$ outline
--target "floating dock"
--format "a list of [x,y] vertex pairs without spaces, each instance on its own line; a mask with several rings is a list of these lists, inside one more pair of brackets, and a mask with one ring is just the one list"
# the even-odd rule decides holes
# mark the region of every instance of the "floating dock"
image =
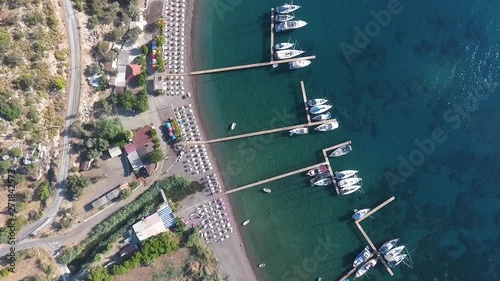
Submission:
[[270,61],[273,62],[274,60],[274,30],[275,26],[274,15],[274,8],[271,8],[271,22],[270,39],[270,56],[271,54]]
[[[393,196],[374,208],[360,219],[360,220],[355,221],[355,223],[358,228],[363,236],[373,250],[372,256],[374,255],[378,256],[380,255],[377,249],[373,243],[360,224],[364,219],[370,216],[379,210],[387,205],[394,200],[395,200],[395,197]],[[392,277],[394,274],[387,264],[383,258],[378,258]],[[343,281],[350,277],[350,276],[356,272],[357,268],[353,268],[353,269],[349,271],[346,275],[341,278],[340,281]]]
[[336,121],[336,119],[331,119],[329,120],[325,120],[312,123],[302,124],[273,129],[260,131],[258,132],[244,134],[233,136],[220,138],[209,140],[191,141],[187,141],[185,145],[202,144],[209,144],[227,141],[245,138],[262,135],[280,132],[287,131],[303,127],[318,126],[328,122]]
[[[280,64],[287,63],[295,61],[304,60],[311,60],[316,59],[316,56],[309,56],[305,57],[301,57],[282,60],[259,63],[244,65],[228,67],[214,69],[198,71],[190,72],[192,73],[186,74],[191,76],[208,74],[224,72],[238,70],[253,68],[269,66],[271,66],[274,64]],[[178,75],[187,75],[185,74],[175,74]]]
[[326,162],[329,164],[327,165],[335,187],[337,195],[340,195],[340,191],[338,186],[337,185],[335,180],[334,179],[334,174],[327,151],[335,150],[336,149],[343,146],[348,145],[352,143],[351,141],[348,141],[341,143],[334,146],[323,149],[322,152]]
[[304,102],[307,118],[308,123],[311,123],[311,118],[308,105],[306,92],[304,83],[305,82],[301,81],[301,88]]
[[277,180],[293,175],[300,173],[302,173],[318,167],[318,166],[328,164],[325,162],[317,164],[307,167],[290,172],[277,176],[263,180],[250,184],[243,186],[224,192],[224,194],[229,194],[243,190],[260,185],[273,181]]

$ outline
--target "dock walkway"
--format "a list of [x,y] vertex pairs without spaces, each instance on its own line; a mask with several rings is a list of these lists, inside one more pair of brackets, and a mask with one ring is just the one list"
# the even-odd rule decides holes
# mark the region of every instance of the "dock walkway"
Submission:
[[[374,244],[364,230],[360,224],[364,219],[370,216],[379,210],[387,205],[394,200],[396,199],[393,195],[392,197],[388,199],[376,207],[366,214],[360,219],[354,222],[363,236],[373,250],[372,256],[374,255],[379,256],[378,250],[377,249]],[[384,259],[381,258],[379,259],[391,276],[395,275],[394,274],[391,269],[387,264]],[[350,277],[351,275],[355,273],[357,269],[355,268],[351,270],[348,273],[340,279],[340,281],[343,281]]]
[[[227,67],[205,70],[199,71],[195,71],[188,74],[187,75],[191,76],[208,74],[224,72],[238,70],[253,68],[269,66],[271,66],[274,64],[280,64],[287,63],[295,61],[304,60],[311,60],[316,59],[316,56],[309,56],[305,57],[301,57],[282,60],[276,61],[265,62],[252,64],[236,66]],[[180,75],[186,75],[187,74],[179,74]]]
[[306,112],[307,118],[308,123],[311,123],[311,117],[310,115],[308,103],[307,96],[304,83],[305,82],[301,81],[301,87],[303,98],[304,103]]
[[[334,146],[323,149],[322,152],[326,162],[328,163],[328,168],[333,181],[334,179],[334,174],[330,160],[328,155],[327,152],[328,151],[334,150],[340,147],[351,144],[353,142],[349,141],[348,141],[341,143]],[[335,187],[337,195],[340,195],[340,191],[338,186],[339,185],[335,184]]]
[[[325,120],[311,123],[303,124],[296,125],[273,129],[250,133],[232,136],[214,139],[210,140],[190,141],[185,142],[187,145],[198,144],[209,144],[227,141],[256,136],[274,133],[287,131],[303,127],[318,126],[328,122],[332,122],[332,118],[331,120]],[[334,118],[333,121],[337,121]]]
[[302,173],[318,167],[318,166],[328,164],[325,162],[317,164],[307,167],[293,171],[277,176],[263,180],[243,186],[233,189],[230,190],[225,192],[225,194],[229,194],[243,190],[260,185],[273,181],[277,180],[293,175],[300,173]]
[[274,60],[274,30],[275,26],[274,13],[274,8],[271,8],[271,21],[270,38],[270,61],[273,62]]

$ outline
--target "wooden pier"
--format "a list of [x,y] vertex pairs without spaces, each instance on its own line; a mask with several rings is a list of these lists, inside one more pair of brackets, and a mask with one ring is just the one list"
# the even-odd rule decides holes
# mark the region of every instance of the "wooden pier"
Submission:
[[322,152],[326,162],[328,163],[328,169],[334,183],[337,195],[340,195],[340,191],[338,186],[335,182],[334,178],[334,174],[327,151],[335,150],[336,149],[343,146],[348,145],[352,143],[351,141],[347,141],[342,143],[341,143],[334,146],[323,149]]
[[[359,230],[364,237],[365,239],[373,250],[372,256],[374,255],[378,256],[380,255],[377,250],[377,249],[374,244],[364,230],[360,224],[364,219],[370,216],[379,210],[387,205],[394,200],[395,200],[395,197],[393,196],[382,203],[363,216],[362,218],[354,222]],[[383,258],[379,258],[379,259],[391,276],[395,275],[394,274]],[[356,272],[357,268],[353,268],[353,269],[349,271],[346,275],[341,278],[340,281],[343,281]]]
[[305,82],[301,81],[301,87],[304,103],[307,116],[307,119],[308,123],[311,123],[311,118],[309,110],[307,97],[304,83]]
[[271,8],[271,22],[270,39],[270,61],[273,62],[274,60],[274,30],[275,26],[274,15],[274,8]]
[[239,135],[220,138],[209,140],[191,141],[187,141],[186,145],[199,144],[209,144],[227,141],[239,139],[256,136],[274,133],[286,131],[303,127],[318,126],[328,122],[336,121],[336,119],[331,119],[329,120],[325,120],[311,123],[303,124],[296,125],[273,129],[260,131],[258,132],[243,134]]
[[[191,76],[208,74],[224,72],[238,70],[253,68],[269,66],[271,66],[274,64],[280,64],[287,63],[295,61],[304,60],[311,60],[316,59],[316,56],[309,56],[305,57],[301,57],[282,60],[259,63],[244,65],[227,67],[207,70],[197,71],[192,72],[187,74]],[[187,75],[185,74],[177,74],[180,75]]]
[[307,167],[290,172],[277,176],[263,180],[250,184],[226,191],[224,194],[228,194],[236,192],[243,190],[260,185],[273,181],[277,180],[293,175],[300,173],[306,172],[314,168],[317,168],[318,166],[328,164],[325,162],[317,164]]

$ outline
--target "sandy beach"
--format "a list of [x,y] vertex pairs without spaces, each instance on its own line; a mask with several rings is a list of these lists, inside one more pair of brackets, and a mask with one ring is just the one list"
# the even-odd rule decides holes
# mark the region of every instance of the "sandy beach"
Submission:
[[[236,231],[229,238],[219,242],[213,242],[209,244],[220,262],[220,270],[223,277],[228,277],[228,280],[243,281],[256,281],[257,279],[254,271],[256,265],[251,264],[246,252],[243,241],[240,235],[241,222],[235,220],[233,213],[233,207],[229,198],[223,193],[219,193],[214,196],[204,193],[199,193],[185,199],[181,204],[178,216],[185,218],[189,218],[190,213],[192,213],[196,207],[206,202],[215,198],[219,198],[228,203],[226,211]],[[188,0],[186,3],[186,36],[185,40],[188,45],[186,48],[186,58],[188,58],[186,65],[186,72],[193,71],[194,61],[193,54],[196,50],[193,41],[196,35],[194,25],[203,23],[197,21],[204,19],[196,14],[195,0]],[[187,88],[192,94],[195,115],[201,128],[201,133],[204,139],[206,139],[206,134],[207,124],[202,124],[199,112],[200,104],[197,98],[197,89],[193,77],[186,76]],[[221,177],[221,172],[220,165],[210,146],[206,145],[210,161],[214,164],[214,168],[211,172],[215,174],[218,180],[222,192],[226,191],[226,186]],[[200,180],[198,177],[194,180]],[[187,225],[191,225],[189,221]]]

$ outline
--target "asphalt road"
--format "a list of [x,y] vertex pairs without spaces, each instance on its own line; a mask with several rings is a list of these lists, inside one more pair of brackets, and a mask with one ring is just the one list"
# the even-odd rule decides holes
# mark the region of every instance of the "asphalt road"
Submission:
[[63,136],[63,141],[60,168],[58,189],[55,197],[55,201],[50,210],[47,211],[44,217],[37,221],[26,226],[19,234],[17,240],[20,241],[28,237],[31,233],[35,233],[43,227],[51,223],[58,212],[63,199],[63,193],[66,187],[65,179],[67,176],[69,168],[69,158],[71,126],[77,114],[80,100],[81,82],[81,75],[80,58],[81,52],[78,26],[70,0],[63,0],[64,13],[66,17],[66,22],[71,58],[71,66],[70,85],[68,99],[68,108]]

